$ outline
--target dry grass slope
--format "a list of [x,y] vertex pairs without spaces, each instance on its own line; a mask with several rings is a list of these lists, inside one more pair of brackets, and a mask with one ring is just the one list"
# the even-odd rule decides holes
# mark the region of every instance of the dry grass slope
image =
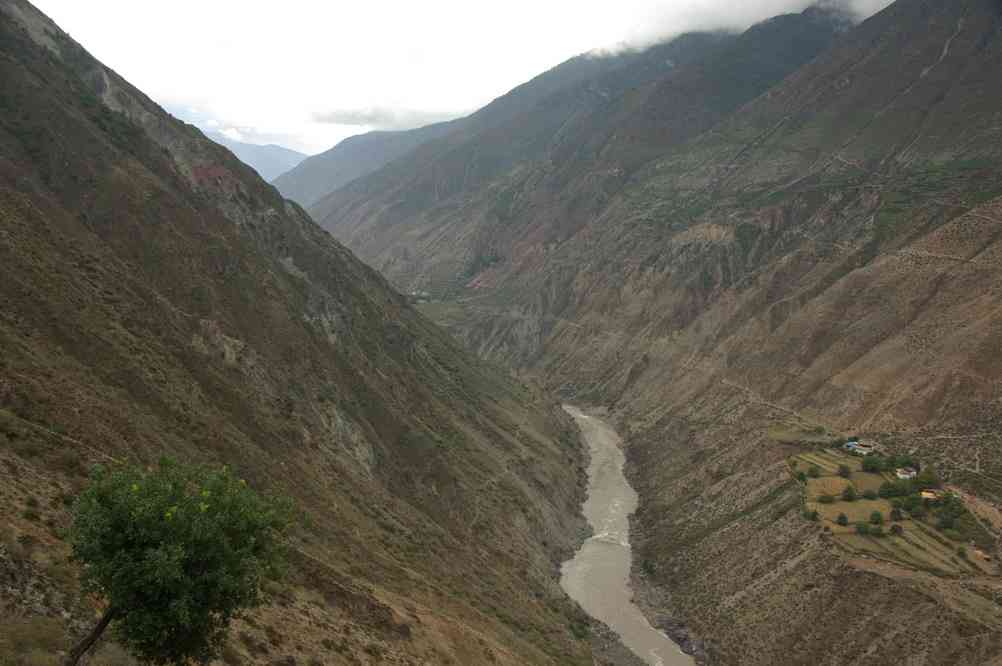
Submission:
[[[0,553],[2,658],[43,663],[93,620],[94,600],[82,597],[59,532],[90,465],[118,460],[149,462],[166,453],[187,461],[230,464],[253,485],[291,495],[304,514],[294,540],[293,573],[288,587],[274,589],[273,603],[238,622],[224,657],[227,663],[502,663],[592,663],[589,642],[578,634],[583,618],[557,587],[557,566],[577,540],[582,462],[574,428],[555,402],[459,348],[295,206],[195,129],[178,122],[90,55],[24,0],[0,0],[0,315]],[[103,663],[123,663],[111,646]]]

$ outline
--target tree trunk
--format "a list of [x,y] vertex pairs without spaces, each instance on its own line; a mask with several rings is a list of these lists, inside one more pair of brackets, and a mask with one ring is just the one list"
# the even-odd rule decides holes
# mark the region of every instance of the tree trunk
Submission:
[[116,614],[115,610],[109,607],[104,613],[97,625],[91,631],[91,632],[72,648],[64,662],[64,666],[76,666],[82,657],[98,640]]

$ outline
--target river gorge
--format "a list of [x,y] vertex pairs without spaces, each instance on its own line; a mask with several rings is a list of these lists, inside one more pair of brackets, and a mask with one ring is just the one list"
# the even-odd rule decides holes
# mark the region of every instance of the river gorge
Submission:
[[690,666],[694,663],[667,635],[653,627],[634,602],[630,584],[631,550],[629,539],[629,516],[637,509],[638,497],[623,473],[625,457],[621,447],[621,439],[612,427],[597,417],[587,414],[573,406],[565,405],[564,409],[575,419],[589,448],[588,491],[583,512],[594,534],[583,543],[573,558],[565,562],[562,569],[561,586],[589,615],[610,627],[619,637],[623,644],[651,666]]

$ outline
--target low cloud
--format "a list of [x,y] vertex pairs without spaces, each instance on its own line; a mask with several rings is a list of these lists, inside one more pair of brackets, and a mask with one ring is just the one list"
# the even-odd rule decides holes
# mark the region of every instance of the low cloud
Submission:
[[407,109],[398,109],[374,107],[365,109],[339,109],[323,112],[319,112],[312,115],[313,120],[320,123],[372,128],[387,130],[402,130],[415,128],[460,117],[463,113],[449,112],[441,112]]
[[684,32],[717,29],[740,31],[758,22],[781,14],[801,12],[811,6],[818,5],[841,9],[855,16],[856,20],[862,20],[892,4],[894,0],[754,0],[736,3],[732,0],[690,0],[684,3],[671,4],[661,0],[639,0],[643,20],[637,21],[624,39],[611,48],[597,49],[601,52],[606,50],[615,51],[633,48],[643,48],[674,37]]
[[882,10],[892,4],[894,0],[815,0],[814,4],[822,6],[829,6],[843,9],[853,14],[860,20],[864,19]]
[[[429,0],[425,2],[318,2],[314,0],[287,0],[283,3],[187,0],[166,3],[125,1],[32,0],[80,42],[156,100],[181,110],[177,115],[209,131],[235,128],[248,143],[277,143],[312,153],[323,151],[348,136],[374,129],[406,129],[462,116],[571,57],[588,51],[639,47],[689,31],[721,29],[740,30],[776,14],[801,11],[817,0],[511,0],[499,11],[496,4],[462,0]],[[835,0],[865,15],[885,7],[891,0]],[[368,30],[342,30],[331,40],[331,26],[379,26],[379,40]],[[177,48],[178,35],[184,35],[184,48]]]
[[220,133],[225,136],[235,141],[245,142],[247,139],[242,132],[238,129],[234,127],[230,127],[221,130]]

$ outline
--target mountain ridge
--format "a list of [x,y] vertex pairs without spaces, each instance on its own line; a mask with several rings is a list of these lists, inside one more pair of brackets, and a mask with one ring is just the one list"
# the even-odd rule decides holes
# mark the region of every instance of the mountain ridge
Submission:
[[[54,663],[71,636],[88,629],[97,607],[81,590],[60,534],[89,465],[125,459],[144,464],[166,454],[190,462],[228,464],[254,487],[290,495],[304,516],[294,532],[289,585],[269,590],[272,603],[237,621],[223,655],[229,663],[406,661],[592,664],[587,619],[566,600],[557,583],[557,568],[579,539],[583,467],[575,429],[555,402],[461,349],[373,272],[227,150],[176,119],[99,62],[26,1],[1,0],[0,34],[0,266],[0,448],[3,507],[0,560],[5,585],[2,637],[23,635],[36,663]],[[112,643],[94,659],[131,663]],[[0,650],[22,650],[3,640]]]
[[[455,137],[436,152],[433,143],[359,181],[335,191],[309,209],[312,216],[403,289],[446,294],[462,288],[505,253],[517,234],[526,234],[526,225],[544,230],[551,242],[572,233],[573,220],[586,220],[633,179],[636,171],[666,148],[703,131],[823,49],[843,30],[843,18],[811,10],[758,23],[743,34],[693,33],[623,58],[599,77],[555,94],[500,130]],[[507,219],[521,219],[521,227],[512,228]],[[434,274],[420,272],[422,267],[433,267]]]
[[270,179],[283,195],[305,207],[312,205],[324,195],[372,172],[423,143],[448,133],[458,121],[448,121],[411,130],[391,131],[374,131],[346,138],[327,151],[306,158],[297,165]]
[[205,132],[207,137],[229,149],[242,161],[253,168],[265,181],[271,181],[290,170],[309,157],[305,154],[276,144],[253,144],[235,140],[218,131]]
[[307,208],[317,205],[321,199],[363,177],[374,173],[398,159],[406,157],[419,161],[424,158],[409,155],[424,145],[437,141],[437,147],[429,149],[437,154],[474,133],[501,127],[549,96],[604,72],[609,71],[636,57],[636,53],[628,51],[620,54],[601,55],[587,54],[572,57],[502,95],[468,116],[411,130],[393,131],[376,131],[350,137],[304,164],[298,169],[276,180],[275,184],[285,195]]
[[[634,523],[637,590],[653,582],[650,615],[683,620],[707,643],[714,663],[739,664],[898,661],[920,664],[991,663],[1002,655],[1002,616],[992,604],[999,582],[993,575],[953,578],[840,545],[823,526],[803,519],[803,489],[790,474],[789,457],[856,434],[878,443],[890,453],[916,455],[989,515],[1002,504],[1000,366],[998,252],[1002,225],[997,73],[1002,65],[1002,8],[993,0],[900,0],[827,44],[707,124],[657,144],[651,159],[630,152],[627,139],[648,111],[652,130],[687,126],[689,102],[718,100],[712,82],[727,81],[729,61],[719,51],[640,92],[624,91],[604,135],[583,123],[598,149],[561,152],[561,160],[520,166],[443,201],[421,187],[364,191],[363,182],[335,193],[339,201],[320,220],[402,288],[430,291],[424,310],[485,357],[510,363],[570,399],[608,409],[626,439],[630,477],[642,500]],[[694,98],[655,94],[690,80],[708,81]],[[996,557],[1001,525],[996,521],[984,546]],[[407,203],[389,213],[382,199]]]

